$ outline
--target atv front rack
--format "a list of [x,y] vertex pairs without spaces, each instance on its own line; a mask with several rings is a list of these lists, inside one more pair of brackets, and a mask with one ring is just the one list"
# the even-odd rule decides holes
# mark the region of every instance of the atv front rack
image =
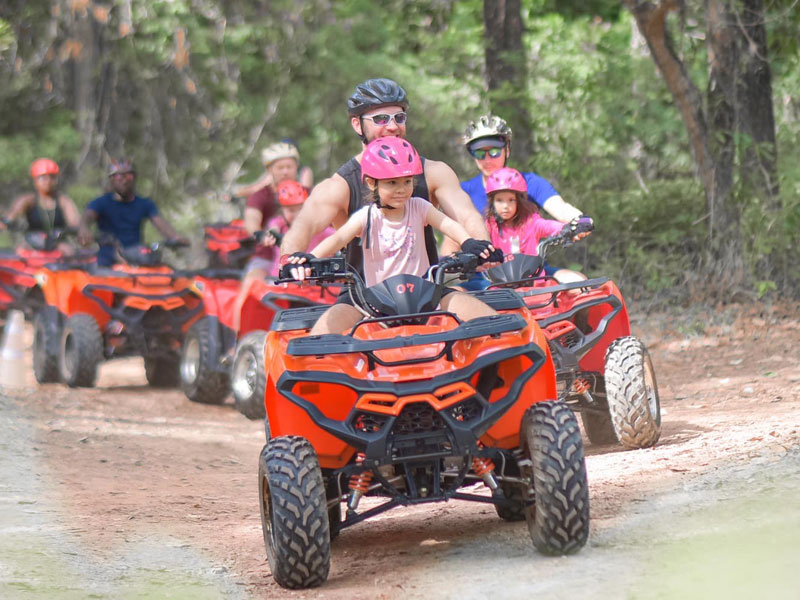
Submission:
[[[365,453],[365,465],[427,461],[448,456],[462,456],[476,451],[475,443],[518,399],[525,384],[546,363],[545,353],[537,344],[531,343],[497,351],[480,357],[467,367],[430,379],[403,382],[375,381],[356,379],[343,373],[313,371],[285,371],[275,384],[279,393],[307,413],[318,427]],[[342,420],[326,417],[318,406],[293,390],[305,383],[316,384],[325,383],[338,384],[353,390],[358,398],[346,419]],[[428,406],[441,420],[441,428],[436,432],[398,434],[394,426],[408,406]],[[530,363],[508,386],[507,395],[489,402],[497,381],[497,364],[522,356]],[[396,417],[364,397],[368,394],[373,398],[393,398],[405,408]],[[371,427],[358,427],[363,416],[371,416],[376,420]],[[468,384],[477,373],[480,377],[474,388]],[[473,393],[452,394],[454,387]]]
[[[445,355],[448,361],[453,361],[452,347],[455,342],[481,337],[498,335],[509,332],[521,330],[528,326],[527,320],[517,314],[500,314],[473,319],[463,323],[454,329],[438,333],[401,336],[389,339],[373,340],[357,339],[347,335],[331,334],[300,337],[290,340],[288,344],[287,353],[292,356],[321,356],[337,354],[364,353],[368,358],[371,370],[376,363],[385,366],[408,365],[434,361]],[[433,344],[444,344],[442,350],[434,356],[394,361],[385,361],[376,356],[375,352],[389,349],[404,348]],[[438,311],[433,313],[425,313],[412,316],[416,318],[446,314],[451,314]],[[378,321],[399,317],[383,317],[363,322]]]

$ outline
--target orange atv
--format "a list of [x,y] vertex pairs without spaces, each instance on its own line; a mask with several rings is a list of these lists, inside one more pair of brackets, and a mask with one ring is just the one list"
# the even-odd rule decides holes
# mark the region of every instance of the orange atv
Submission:
[[[69,229],[57,229],[50,232],[39,231],[25,232],[24,237],[26,244],[15,249],[0,250],[0,313],[4,314],[10,309],[15,308],[23,310],[28,318],[32,318],[44,302],[33,275],[40,269],[49,264],[87,265],[96,261],[96,253],[79,250],[72,254],[66,254],[58,247],[75,233]],[[16,230],[15,224],[5,221],[9,229]]]
[[[436,310],[444,288],[444,273],[472,271],[478,258],[464,253],[431,267],[428,279],[400,274],[368,289],[343,259],[310,260],[313,281],[344,281],[366,317],[346,335],[308,336],[308,332],[327,306],[285,310],[275,317],[266,341],[267,389],[265,399],[267,440],[259,459],[260,512],[267,554],[275,581],[289,589],[320,585],[328,577],[331,539],[341,530],[398,506],[458,499],[493,504],[500,518],[513,521],[526,520],[535,547],[549,556],[576,553],[588,540],[589,502],[581,433],[573,412],[556,397],[555,373],[544,335],[518,295],[510,290],[492,290],[475,294],[500,314],[462,322],[452,313]],[[482,481],[492,493],[486,496],[466,488]],[[360,501],[366,495],[370,506],[359,512]]]
[[191,280],[187,275],[164,264],[162,260],[162,247],[178,247],[186,244],[168,241],[147,246],[133,246],[117,250],[124,263],[108,267],[75,268],[55,265],[41,271],[36,276],[44,296],[45,306],[36,317],[34,341],[34,368],[38,382],[52,381],[55,373],[71,387],[90,387],[94,385],[98,366],[101,361],[124,356],[143,356],[148,383],[155,387],[178,385],[178,357],[185,332],[202,313],[202,302],[191,289]]
[[537,256],[518,254],[507,255],[504,263],[485,272],[494,285],[490,289],[513,289],[522,297],[546,335],[555,366],[560,399],[581,415],[585,431],[590,441],[597,444],[620,443],[627,448],[633,449],[653,446],[659,438],[661,430],[660,404],[653,364],[643,343],[631,334],[627,310],[622,296],[615,284],[605,277],[559,285],[554,279],[542,276],[543,260],[549,248],[570,244],[574,232],[552,236],[540,242]]

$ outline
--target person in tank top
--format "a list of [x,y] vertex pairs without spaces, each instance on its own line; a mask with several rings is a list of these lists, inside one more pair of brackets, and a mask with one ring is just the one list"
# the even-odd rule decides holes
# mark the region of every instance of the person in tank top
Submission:
[[[366,187],[362,204],[336,232],[316,246],[310,254],[298,253],[291,257],[282,272],[302,281],[306,270],[300,266],[309,259],[329,257],[356,238],[362,239],[364,280],[367,286],[373,286],[395,275],[405,274],[423,277],[431,265],[427,251],[424,232],[425,227],[433,227],[457,241],[463,251],[476,254],[485,262],[492,253],[487,245],[471,238],[464,227],[435,208],[427,200],[413,195],[415,177],[422,174],[423,166],[419,156],[409,142],[397,137],[376,138],[368,144],[362,156],[361,166]],[[351,329],[364,315],[343,295],[338,303],[326,311],[311,330],[311,334],[343,333]],[[440,303],[441,309],[455,314],[463,321],[496,314],[494,310],[473,296],[447,288],[443,294]]]
[[[281,245],[280,264],[285,265],[292,254],[306,252],[311,238],[329,225],[339,228],[365,203],[361,195],[361,161],[364,148],[370,141],[379,137],[394,137],[405,138],[409,103],[404,89],[392,79],[369,79],[358,85],[347,103],[351,125],[362,142],[362,151],[342,166],[334,175],[318,184],[313,190],[293,225],[285,236]],[[422,159],[423,173],[418,177],[413,195],[429,201],[433,206],[464,227],[472,238],[483,241],[490,252],[494,250],[488,241],[488,234],[483,219],[461,188],[455,172],[444,162]],[[348,245],[346,254],[349,264],[356,268],[362,267],[360,239],[354,239]],[[432,264],[438,260],[432,229],[427,229],[425,235],[427,257]]]

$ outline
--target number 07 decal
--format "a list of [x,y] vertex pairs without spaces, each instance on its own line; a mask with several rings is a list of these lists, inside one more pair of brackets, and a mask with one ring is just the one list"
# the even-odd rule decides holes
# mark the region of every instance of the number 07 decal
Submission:
[[413,293],[414,285],[416,284],[412,283],[402,283],[397,285],[396,290],[398,293],[402,294],[408,292],[406,291]]

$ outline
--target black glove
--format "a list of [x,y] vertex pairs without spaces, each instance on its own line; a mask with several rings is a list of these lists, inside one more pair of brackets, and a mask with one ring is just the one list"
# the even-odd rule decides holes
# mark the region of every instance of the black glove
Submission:
[[473,254],[478,257],[479,264],[483,264],[487,262],[502,262],[503,258],[503,254],[502,250],[496,248],[491,251],[488,258],[482,258],[481,253],[488,249],[491,244],[488,240],[478,240],[473,238],[469,238],[462,243],[461,248],[462,252]]
[[[279,273],[279,279],[294,279],[291,273],[291,269],[296,268],[305,268],[311,260],[316,258],[313,254],[302,252],[296,252],[287,256],[285,255],[281,257],[281,263],[283,263]],[[287,262],[289,258],[294,258],[292,257],[305,258],[305,263],[299,264]]]
[[562,228],[562,232],[561,233],[566,235],[573,234],[585,233],[593,231],[594,227],[593,219],[586,215],[582,215],[572,220]]

